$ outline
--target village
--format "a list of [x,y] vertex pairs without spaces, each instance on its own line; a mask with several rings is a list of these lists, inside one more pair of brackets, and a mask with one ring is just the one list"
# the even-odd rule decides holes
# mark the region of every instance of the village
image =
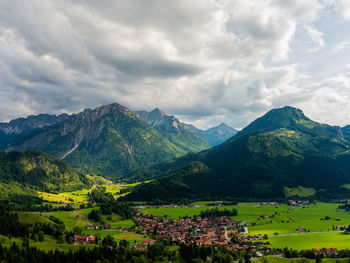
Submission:
[[[199,216],[180,218],[176,220],[169,218],[154,216],[138,212],[135,216],[134,220],[140,230],[136,231],[142,234],[151,236],[154,238],[162,238],[169,239],[171,243],[176,244],[182,244],[180,243],[190,244],[194,243],[199,246],[225,246],[228,250],[237,249],[247,250],[248,249],[257,249],[262,253],[265,251],[270,251],[270,247],[267,247],[268,243],[263,242],[263,237],[246,235],[248,232],[248,227],[246,222],[241,222],[236,220],[232,220],[224,216],[216,218],[203,218]],[[149,240],[137,245],[135,243],[134,247],[139,248],[146,248],[146,245],[156,241],[154,240]]]
[[[267,235],[248,235],[248,224],[244,221],[233,220],[226,216],[216,217],[206,217],[196,216],[190,217],[186,216],[175,219],[165,216],[156,216],[140,211],[145,208],[158,208],[162,207],[167,208],[175,207],[188,208],[198,208],[199,205],[172,204],[154,205],[145,205],[134,207],[135,212],[133,219],[135,226],[131,228],[111,228],[109,224],[99,225],[101,226],[89,224],[86,229],[93,230],[111,231],[116,230],[126,232],[134,232],[150,238],[137,243],[133,243],[129,246],[139,251],[144,251],[159,240],[166,240],[168,244],[176,245],[185,244],[195,244],[198,246],[212,246],[217,247],[222,246],[229,250],[248,250],[254,252],[256,256],[269,255],[272,251]],[[75,244],[87,244],[96,243],[95,237],[91,235],[89,236],[75,236]],[[300,207],[307,205],[312,205],[316,204],[308,201],[301,201],[289,200],[288,203],[291,207],[295,206]],[[262,202],[255,207],[259,208],[265,206],[275,206],[276,208],[282,204],[278,202]],[[276,212],[265,216],[261,215],[255,220],[272,219],[278,214]],[[333,230],[338,231],[344,231],[347,226],[333,226]],[[304,226],[299,226],[296,232],[309,232]],[[210,206],[223,206],[223,202],[217,201],[210,204]],[[331,253],[328,251],[320,251],[323,253]],[[252,223],[253,227],[256,224]]]

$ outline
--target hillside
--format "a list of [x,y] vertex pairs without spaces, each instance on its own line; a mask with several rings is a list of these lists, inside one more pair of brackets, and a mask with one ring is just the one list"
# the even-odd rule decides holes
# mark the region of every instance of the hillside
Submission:
[[[349,143],[344,137],[340,128],[314,122],[305,116],[302,111],[291,107],[280,108],[269,112],[249,125],[234,137],[222,144],[206,151],[179,159],[172,164],[172,169],[165,170],[166,177],[160,178],[148,184],[138,187],[128,198],[132,200],[174,200],[182,198],[195,198],[202,199],[225,198],[282,198],[286,195],[282,192],[285,186],[293,189],[300,186],[314,189],[318,197],[331,197],[349,195],[349,191],[341,186],[350,182],[350,164]],[[157,167],[158,171],[152,173],[161,174],[161,167]]]
[[77,173],[66,163],[45,153],[32,151],[24,152],[8,152],[0,151],[0,197],[5,197],[11,194],[23,194],[30,193],[34,189],[38,189],[48,191],[55,191],[79,189],[84,185]]
[[55,125],[69,118],[71,115],[64,114],[58,115],[41,114],[37,115],[32,115],[25,118],[20,118],[12,120],[6,124],[6,122],[0,123],[0,148],[4,148],[7,144],[13,143],[31,135],[43,128],[53,125]]
[[148,123],[156,130],[162,135],[175,145],[181,149],[186,152],[197,152],[211,147],[211,146],[196,133],[187,127],[187,125],[181,122],[173,116],[169,116],[157,108],[150,112],[144,111],[140,111],[136,112],[140,117]]
[[238,131],[232,128],[226,124],[224,123],[206,130],[199,129],[194,126],[190,124],[187,125],[188,127],[199,135],[208,143],[212,146],[215,146],[225,142],[228,139],[235,135]]
[[169,160],[186,152],[170,142],[162,136],[154,129],[137,115],[121,105],[115,103],[109,105],[103,106],[74,115],[61,123],[43,130],[33,136],[11,146],[9,150],[38,150],[43,151],[65,160],[81,172],[94,173],[115,178],[128,171],[143,166],[150,165]]

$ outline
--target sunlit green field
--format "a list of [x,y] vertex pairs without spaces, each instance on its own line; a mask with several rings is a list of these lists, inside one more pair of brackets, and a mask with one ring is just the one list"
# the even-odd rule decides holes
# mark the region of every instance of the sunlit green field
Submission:
[[333,232],[331,233],[322,233],[302,234],[283,236],[277,236],[269,237],[269,241],[272,245],[272,247],[276,247],[281,248],[287,247],[292,248],[298,250],[316,248],[331,248],[346,249],[350,249],[350,235],[346,235],[342,232]]
[[269,257],[264,257],[252,260],[252,262],[257,263],[313,263],[316,261],[312,259],[300,258],[295,258],[295,259],[279,257],[271,256],[267,256]]
[[134,243],[134,241],[138,242],[138,243],[143,241],[144,240],[150,239],[150,238],[143,235],[131,232],[122,232],[114,235],[113,236],[118,242],[122,240],[125,240],[131,242],[129,243]]
[[[315,263],[316,261],[315,259],[297,258],[284,258],[280,257],[268,256],[269,257],[264,257],[256,259],[253,259],[252,262],[257,263]],[[332,258],[325,258],[320,262],[327,263],[348,263],[350,259],[346,258],[342,259]]]
[[[41,242],[37,242],[32,240],[29,240],[29,245],[32,247],[36,247],[41,249],[45,251],[55,250],[56,249],[65,251],[72,250],[78,250],[83,247],[86,248],[92,248],[96,246],[96,245],[91,244],[87,245],[70,245],[66,243],[62,244],[58,244],[56,239],[55,238],[51,236],[45,235],[45,240]],[[2,246],[7,247],[11,247],[12,243],[16,243],[17,245],[21,246],[23,241],[21,238],[13,238],[13,236],[10,240],[7,236],[0,235],[0,242]]]
[[13,212],[16,213],[18,216],[18,218],[20,222],[26,224],[43,223],[54,223],[46,217],[38,213],[28,212]]
[[[70,211],[50,212],[42,213],[47,216],[52,215],[57,218],[63,221],[65,225],[67,230],[72,230],[76,227],[82,227],[85,229],[89,224],[93,224],[96,222],[89,222],[88,218],[88,214],[94,209],[99,209],[97,206],[92,208],[88,208]],[[105,215],[101,218],[104,222],[110,224],[111,228],[120,227],[125,228],[132,227],[134,224],[132,220],[122,220],[120,216],[114,213],[109,216]],[[84,230],[85,233],[89,232],[96,233],[97,230]],[[101,231],[102,233],[107,232],[105,231]]]
[[[39,196],[46,202],[68,204],[66,203],[75,204],[86,204],[89,200],[88,194],[95,188],[93,187],[90,189],[84,189],[71,192],[65,192],[54,194],[56,193],[50,193],[42,192],[38,191]],[[99,186],[105,187],[107,192],[111,193],[117,198],[121,196],[119,193],[121,189],[130,188],[130,187],[134,187],[140,183],[135,183],[133,184],[113,184],[109,185],[107,184],[101,185]]]

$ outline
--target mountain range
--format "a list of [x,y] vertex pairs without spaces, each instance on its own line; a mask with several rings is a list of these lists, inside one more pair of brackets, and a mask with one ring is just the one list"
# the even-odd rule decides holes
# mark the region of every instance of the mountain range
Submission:
[[342,128],[315,122],[305,116],[301,110],[289,106],[272,110],[256,120],[223,144],[217,146],[199,153],[185,156],[174,161],[171,165],[157,166],[152,169],[148,170],[150,175],[166,175],[147,184],[142,184],[127,197],[130,200],[162,200],[173,201],[185,198],[205,199],[228,198],[253,198],[257,199],[282,198],[296,192],[295,189],[311,190],[317,198],[338,197],[350,194],[347,186],[350,182],[350,143],[348,139],[349,126]]
[[46,127],[50,126],[55,125],[69,118],[71,116],[67,114],[56,115],[42,114],[37,115],[32,115],[25,118],[19,118],[11,121],[7,123],[0,123],[0,148],[2,148],[9,144],[23,139]]
[[0,124],[0,134],[3,149],[25,151],[30,150],[43,151],[66,161],[80,172],[101,175],[114,179],[124,177],[130,171],[144,167],[172,160],[189,152],[197,152],[211,147],[199,134],[192,130],[186,125],[173,116],[169,116],[157,108],[150,112],[144,111],[133,112],[116,103],[92,109],[87,109],[80,113],[71,115],[63,114],[58,116],[43,114],[17,119],[9,122]]
[[85,111],[75,115],[58,124],[39,131],[35,135],[10,146],[7,150],[39,150],[50,154],[65,160],[80,172],[96,174],[114,178],[129,170],[139,167],[154,164],[172,159],[186,152],[170,142],[144,121],[136,114],[128,109],[116,103],[112,104],[98,107],[93,110]]
[[148,123],[156,130],[171,142],[175,145],[182,149],[186,152],[195,152],[210,148],[210,146],[199,134],[192,130],[185,124],[181,122],[173,116],[169,116],[157,108],[156,108],[150,112],[144,111],[137,111],[136,113],[144,120]]
[[[12,180],[15,184],[30,182],[34,186],[54,190],[76,180],[79,188],[82,184],[80,173],[97,174],[111,179],[136,180],[144,180],[155,179],[148,183],[139,185],[127,198],[131,200],[161,200],[174,201],[185,198],[204,199],[230,198],[257,199],[282,198],[296,194],[311,197],[301,192],[309,193],[318,198],[342,197],[350,195],[349,187],[350,181],[350,126],[341,127],[318,123],[305,116],[301,110],[289,106],[271,110],[238,132],[224,124],[204,131],[183,123],[173,116],[169,116],[157,108],[149,112],[145,111],[134,112],[116,103],[112,103],[76,114],[53,116],[43,114],[0,124],[0,128],[6,151],[42,151],[47,163],[57,163],[56,159],[48,155],[52,155],[69,163],[75,170],[69,170],[68,182],[57,180],[58,188],[54,186],[54,177],[63,178],[64,171],[52,174],[47,165],[30,173],[24,172],[24,168],[18,169],[8,178],[9,170],[0,166],[1,180],[7,184]],[[22,174],[17,179],[15,173]],[[5,156],[12,153],[1,153]],[[209,144],[215,145],[211,149]]]
[[212,146],[215,146],[221,144],[236,134],[238,131],[230,127],[226,124],[224,122],[219,125],[206,130],[199,129],[194,126],[190,124],[187,125],[189,128],[198,134],[208,143]]

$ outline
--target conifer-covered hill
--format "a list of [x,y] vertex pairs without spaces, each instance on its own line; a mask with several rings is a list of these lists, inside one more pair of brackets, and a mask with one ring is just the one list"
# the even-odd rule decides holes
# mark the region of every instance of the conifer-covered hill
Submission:
[[132,200],[149,200],[154,199],[173,200],[181,198],[236,198],[284,198],[286,187],[290,188],[305,187],[315,189],[317,197],[330,197],[349,196],[350,192],[343,186],[350,183],[350,163],[349,142],[343,134],[341,128],[318,123],[311,120],[304,115],[301,110],[290,107],[285,107],[273,110],[253,122],[235,136],[224,143],[205,151],[180,158],[166,167],[160,166],[149,172],[155,174],[164,174],[168,176],[155,180],[150,184],[142,185],[136,189],[128,198]]
[[0,197],[5,197],[12,193],[23,194],[32,190],[55,191],[64,191],[82,188],[85,185],[80,176],[65,162],[45,153],[33,151],[21,152],[16,151],[8,152],[0,151]]
[[36,134],[9,147],[8,150],[38,150],[43,151],[65,160],[80,172],[93,173],[110,177],[115,178],[128,171],[136,168],[159,163],[168,160],[186,153],[186,151],[171,143],[135,113],[116,103],[103,106],[74,115],[57,125],[49,127]]

